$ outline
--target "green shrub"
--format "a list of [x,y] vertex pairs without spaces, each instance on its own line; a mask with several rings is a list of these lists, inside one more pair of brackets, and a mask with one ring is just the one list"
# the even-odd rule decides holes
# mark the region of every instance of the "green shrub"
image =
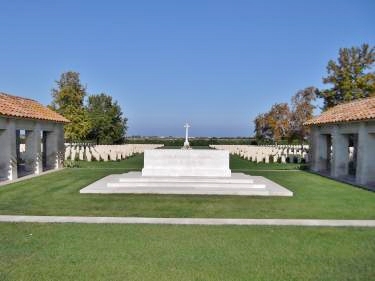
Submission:
[[79,163],[78,161],[70,160],[65,160],[64,163],[64,167],[71,168],[76,168],[80,167]]

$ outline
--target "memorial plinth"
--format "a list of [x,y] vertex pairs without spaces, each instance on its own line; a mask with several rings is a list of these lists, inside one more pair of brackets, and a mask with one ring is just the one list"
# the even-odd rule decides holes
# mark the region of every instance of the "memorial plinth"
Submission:
[[144,154],[144,167],[142,170],[142,176],[151,177],[231,177],[231,171],[229,168],[229,152],[221,150],[204,150],[196,149],[198,150],[164,149],[157,149],[155,150],[146,150]]
[[144,157],[144,167],[141,172],[131,172],[123,174],[110,175],[80,190],[80,193],[94,193],[101,194],[119,193],[130,194],[175,194],[208,195],[277,196],[293,196],[292,192],[273,182],[265,178],[257,176],[251,176],[240,173],[231,173],[229,166],[229,152],[222,150],[166,149],[156,149],[154,150],[145,150]]

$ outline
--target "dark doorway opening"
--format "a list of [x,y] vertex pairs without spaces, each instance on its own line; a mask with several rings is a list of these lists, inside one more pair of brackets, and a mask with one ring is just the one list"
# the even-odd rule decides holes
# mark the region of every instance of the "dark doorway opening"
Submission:
[[42,161],[42,169],[43,171],[48,170],[47,163],[47,136],[48,132],[44,131],[42,131],[41,134],[41,143]]
[[357,158],[358,138],[358,134],[352,134],[348,135],[349,146],[348,149],[348,160],[349,158],[348,167],[348,175],[351,177],[355,178],[357,170]]

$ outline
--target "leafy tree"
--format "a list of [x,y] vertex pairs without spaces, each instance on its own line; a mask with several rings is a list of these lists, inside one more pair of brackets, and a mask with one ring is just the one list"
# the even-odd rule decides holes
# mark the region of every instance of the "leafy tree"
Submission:
[[91,123],[87,111],[83,108],[79,107],[79,108],[72,106],[67,106],[64,112],[64,116],[72,122],[64,126],[64,130],[65,138],[72,142],[78,142],[87,139],[87,135],[91,127]]
[[256,139],[261,142],[264,141],[269,141],[273,139],[273,133],[272,128],[271,128],[269,123],[268,122],[268,113],[261,113],[263,114],[258,114],[254,121],[255,125],[255,130],[254,130],[256,134]]
[[123,142],[124,136],[126,132],[127,128],[127,119],[122,116],[121,108],[116,101],[112,102],[112,97],[102,93],[103,94],[89,96],[87,108],[88,116],[91,122],[91,129],[88,135],[88,138],[95,139],[97,144],[107,144],[118,143]]
[[284,138],[287,138],[290,131],[290,121],[291,115],[289,107],[287,103],[281,103],[273,105],[270,111],[266,113],[258,115],[254,121],[255,123],[255,130],[257,139],[264,140],[280,141]]
[[64,114],[67,107],[83,108],[84,103],[84,99],[86,95],[86,89],[81,84],[79,76],[81,74],[71,71],[61,74],[60,80],[56,81],[57,88],[52,89],[52,93],[53,99],[51,106],[54,109],[59,113]]
[[268,114],[268,122],[273,132],[273,140],[275,141],[279,141],[284,138],[287,138],[289,134],[290,130],[290,119],[291,115],[289,107],[287,103],[279,103],[281,104],[277,104],[273,105],[269,113]]
[[52,90],[53,100],[50,107],[71,121],[72,122],[65,126],[65,138],[71,141],[77,141],[85,139],[90,128],[90,121],[84,107],[84,100],[86,93],[86,89],[80,83],[79,73],[71,71],[61,74],[60,80],[56,81],[57,87]]
[[341,103],[360,98],[370,97],[375,95],[375,72],[370,71],[374,65],[375,59],[375,48],[371,47],[367,44],[363,44],[361,47],[341,48],[339,51],[339,56],[337,62],[330,60],[327,66],[328,76],[323,78],[323,82],[327,84],[333,84],[332,88],[323,90],[319,93],[319,97],[324,98],[324,106],[326,109]]
[[289,135],[290,140],[299,139],[303,144],[303,140],[307,137],[308,133],[308,128],[302,124],[313,117],[313,112],[315,107],[312,103],[315,101],[316,97],[319,92],[317,88],[311,86],[297,92],[292,98],[291,102],[292,108],[290,126],[291,124],[290,137]]

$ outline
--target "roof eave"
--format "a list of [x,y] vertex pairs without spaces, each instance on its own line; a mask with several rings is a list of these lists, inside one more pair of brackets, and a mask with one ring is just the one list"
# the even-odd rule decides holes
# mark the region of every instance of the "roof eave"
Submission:
[[0,114],[0,117],[15,119],[21,119],[28,120],[41,121],[57,123],[61,123],[66,124],[71,123],[71,121],[65,118],[65,120],[61,120],[47,119],[38,118],[26,117],[3,114]]
[[346,120],[341,121],[325,122],[318,122],[316,123],[308,121],[303,124],[305,126],[310,126],[317,125],[315,126],[328,125],[333,125],[345,123],[351,123],[368,122],[375,121],[375,118],[367,118],[365,119]]

